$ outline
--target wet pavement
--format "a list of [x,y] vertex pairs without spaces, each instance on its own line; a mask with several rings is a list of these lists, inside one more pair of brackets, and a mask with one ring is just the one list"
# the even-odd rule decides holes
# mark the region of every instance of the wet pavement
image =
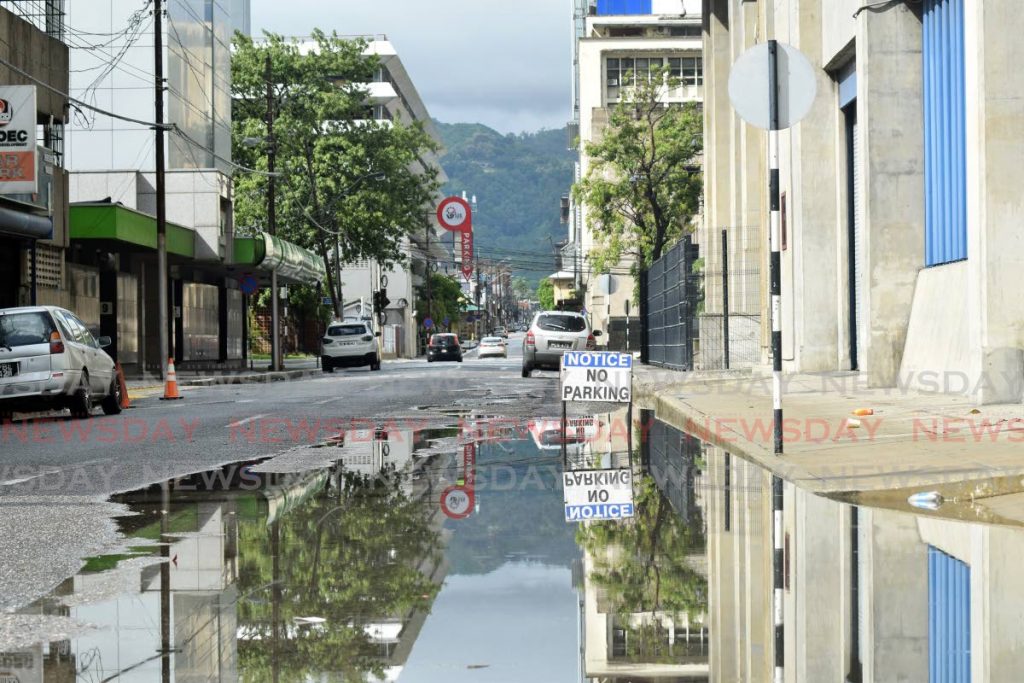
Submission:
[[[565,433],[558,417],[526,419],[466,410],[456,400],[446,425],[417,428],[381,425],[347,430],[325,442],[171,479],[110,498],[122,550],[92,557],[47,596],[0,618],[0,675],[4,681],[631,681],[769,681],[773,675],[771,473],[637,412],[631,436],[624,411],[571,416]],[[858,507],[786,485],[784,572],[787,681],[1019,680],[1024,651],[1024,580],[1024,532],[1017,525],[962,521],[964,502],[926,497]]]

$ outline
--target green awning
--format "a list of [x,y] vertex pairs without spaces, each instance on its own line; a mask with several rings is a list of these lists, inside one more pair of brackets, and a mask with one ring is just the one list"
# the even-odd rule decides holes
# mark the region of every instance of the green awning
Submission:
[[307,284],[314,284],[325,279],[326,271],[322,258],[313,251],[282,239],[265,233],[260,233],[255,237],[239,237],[234,239],[234,260],[236,264],[248,264],[268,272],[277,270],[279,276],[291,281]]
[[[157,246],[157,230],[155,217],[121,205],[106,203],[76,203],[69,206],[69,234],[71,239],[90,240],[107,240],[145,249],[155,250]],[[189,258],[195,258],[195,234],[193,230],[168,222],[166,235],[167,253]]]

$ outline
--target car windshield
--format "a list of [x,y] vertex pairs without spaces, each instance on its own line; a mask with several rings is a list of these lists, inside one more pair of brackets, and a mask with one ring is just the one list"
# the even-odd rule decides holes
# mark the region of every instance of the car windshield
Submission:
[[439,335],[434,335],[431,340],[431,344],[437,346],[453,346],[457,345],[457,340],[454,335],[446,334]]
[[488,337],[482,339],[481,343],[485,345],[498,345],[502,343],[502,339],[495,337]]
[[540,330],[551,331],[580,332],[586,330],[586,321],[582,316],[570,315],[549,314],[538,317],[536,324]]
[[345,325],[339,325],[331,326],[328,331],[328,336],[356,336],[366,334],[367,332],[365,325],[359,324],[349,324]]
[[33,312],[14,313],[0,316],[0,347],[11,348],[30,345],[48,343],[51,335],[55,330],[52,320],[48,314],[42,311],[31,311]]

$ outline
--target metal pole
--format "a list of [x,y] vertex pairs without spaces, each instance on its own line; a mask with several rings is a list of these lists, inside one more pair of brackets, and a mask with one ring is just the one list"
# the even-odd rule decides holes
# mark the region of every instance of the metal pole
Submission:
[[431,226],[428,224],[425,229],[426,237],[426,245],[424,263],[424,267],[426,282],[426,303],[425,318],[431,318],[432,290],[432,277],[430,253],[430,236]]
[[722,254],[722,297],[723,319],[723,351],[724,369],[730,369],[730,363],[729,299],[728,242],[727,229],[723,228],[721,232]]
[[[783,419],[782,396],[782,369],[780,215],[779,141],[778,64],[778,42],[769,39],[769,100],[770,118],[769,143],[770,178],[770,283],[772,326],[774,443],[774,452],[778,457],[783,455],[782,423]],[[774,679],[776,683],[783,683],[785,658],[784,615],[784,590],[783,481],[774,475],[772,484],[773,532],[774,639],[775,663]]]
[[169,357],[168,282],[168,271],[166,237],[166,202],[165,179],[164,130],[164,104],[163,100],[164,82],[163,71],[162,0],[154,0],[154,38],[155,110],[155,162],[157,247],[158,330],[161,379],[165,379]]
[[693,316],[691,306],[693,298],[691,294],[692,280],[692,253],[691,249],[692,239],[691,235],[685,235],[682,246],[683,250],[682,268],[683,272],[681,277],[682,297],[683,304],[682,309],[684,317],[684,362],[688,371],[693,371],[694,367],[693,332],[692,326]]
[[[275,175],[276,155],[276,144],[273,131],[274,118],[272,73],[270,53],[265,58],[266,106],[268,174],[268,231],[271,236],[276,236],[276,179]],[[280,311],[279,306],[278,275],[276,267],[271,273],[271,325],[272,329],[271,342],[271,371],[281,371]]]
[[33,307],[37,305],[37,291],[38,287],[37,274],[38,269],[37,252],[37,241],[33,239],[30,244],[31,269],[30,286],[30,303]]

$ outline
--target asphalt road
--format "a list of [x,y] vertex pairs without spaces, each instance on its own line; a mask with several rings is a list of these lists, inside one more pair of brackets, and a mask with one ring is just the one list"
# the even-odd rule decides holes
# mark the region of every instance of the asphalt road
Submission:
[[161,401],[155,396],[135,400],[132,408],[117,416],[104,416],[98,411],[89,421],[63,418],[22,421],[4,425],[0,434],[0,592],[0,609],[11,609],[33,600],[79,569],[82,558],[115,550],[119,542],[111,517],[124,511],[108,500],[109,496],[191,473],[202,472],[232,462],[314,453],[309,447],[324,442],[341,430],[374,428],[422,430],[456,424],[463,414],[473,411],[515,419],[558,414],[557,373],[537,372],[529,379],[521,379],[521,336],[512,336],[508,359],[478,359],[476,351],[468,353],[464,362],[386,361],[381,372],[353,369],[293,381],[187,388],[181,401]]

